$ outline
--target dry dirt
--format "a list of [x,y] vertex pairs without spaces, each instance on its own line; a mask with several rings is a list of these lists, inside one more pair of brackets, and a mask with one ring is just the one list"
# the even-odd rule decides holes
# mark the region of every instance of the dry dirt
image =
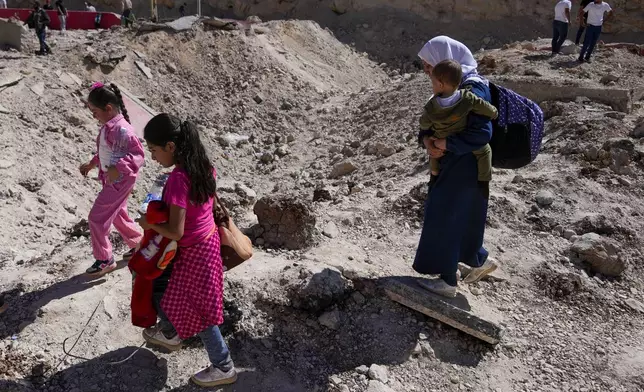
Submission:
[[[140,331],[129,322],[130,275],[126,267],[93,282],[81,274],[93,260],[83,221],[99,188],[95,180],[82,178],[76,167],[91,156],[98,127],[82,103],[89,85],[96,80],[111,80],[131,91],[156,110],[171,112],[196,121],[219,174],[219,189],[240,227],[249,230],[257,245],[254,259],[226,275],[226,336],[241,374],[238,382],[224,391],[644,391],[644,327],[642,237],[644,226],[644,114],[640,101],[632,114],[620,113],[580,96],[575,102],[544,102],[547,135],[537,161],[517,171],[497,170],[494,174],[485,244],[503,266],[498,278],[458,288],[475,312],[503,325],[508,330],[500,345],[490,346],[388,300],[381,286],[385,277],[414,275],[411,265],[422,222],[422,202],[428,175],[427,156],[415,145],[416,123],[423,104],[432,91],[423,73],[401,74],[356,52],[311,21],[263,23],[260,30],[138,34],[124,30],[52,33],[54,56],[34,57],[35,38],[28,34],[26,52],[0,51],[0,80],[15,74],[23,77],[16,85],[0,89],[0,175],[0,289],[11,306],[0,318],[0,391],[194,391],[188,376],[208,361],[199,341],[191,339],[185,349],[171,354],[144,347],[122,363],[142,342]],[[555,80],[577,77],[594,86],[611,70],[621,87],[640,88],[644,60],[624,50],[601,50],[593,64],[559,67],[575,57],[542,58],[527,50],[514,48],[478,54],[508,65],[506,74],[524,75],[529,68]],[[159,167],[148,160],[130,202],[130,212],[138,207]],[[275,247],[271,226],[281,235],[303,235],[312,245],[304,249]],[[87,360],[64,357],[61,343],[70,336],[66,347]],[[154,77],[148,80],[133,62],[144,61]],[[258,222],[253,207],[261,199],[257,212],[280,222]],[[79,76],[80,86],[66,73]]]

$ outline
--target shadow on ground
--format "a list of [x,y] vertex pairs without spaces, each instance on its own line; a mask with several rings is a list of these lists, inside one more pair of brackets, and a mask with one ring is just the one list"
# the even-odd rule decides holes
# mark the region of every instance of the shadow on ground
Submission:
[[43,289],[21,294],[22,289],[18,288],[3,293],[5,300],[9,305],[8,310],[0,316],[0,320],[4,323],[4,327],[0,327],[0,339],[4,339],[20,332],[27,326],[35,321],[41,313],[40,309],[52,301],[76,294],[83,291],[105,282],[106,278],[99,278],[91,277],[85,274],[79,274],[68,279],[54,284]]

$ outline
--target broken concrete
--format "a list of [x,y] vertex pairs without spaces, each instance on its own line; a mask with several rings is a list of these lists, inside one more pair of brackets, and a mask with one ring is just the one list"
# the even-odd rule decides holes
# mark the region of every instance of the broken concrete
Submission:
[[23,75],[17,74],[9,74],[11,75],[3,76],[0,80],[0,91],[1,91],[6,88],[10,87],[19,83],[24,77]]
[[127,108],[131,123],[134,128],[135,132],[139,138],[143,138],[143,131],[145,126],[149,121],[153,117],[158,113],[144,103],[121,85],[119,85],[126,108]]
[[493,82],[515,91],[538,103],[545,101],[573,101],[578,97],[582,96],[611,106],[613,110],[629,113],[632,111],[633,97],[633,91],[629,89],[611,88],[604,86],[594,88],[592,87],[584,87],[572,84],[568,85],[564,85],[554,84],[551,80],[539,79],[541,78],[503,77],[498,78],[490,77]]
[[498,344],[503,335],[504,330],[501,326],[480,317],[464,309],[463,305],[459,303],[459,298],[450,300],[431,293],[419,286],[415,277],[392,277],[385,280],[385,291],[391,299],[405,306],[415,310],[464,332],[479,339],[491,344]]
[[13,48],[17,50],[21,50],[21,41],[22,33],[23,29],[21,25],[10,20],[4,19],[0,19],[0,48],[7,46]]
[[142,61],[135,61],[136,66],[141,70],[148,79],[153,79],[153,76],[150,68],[145,65]]

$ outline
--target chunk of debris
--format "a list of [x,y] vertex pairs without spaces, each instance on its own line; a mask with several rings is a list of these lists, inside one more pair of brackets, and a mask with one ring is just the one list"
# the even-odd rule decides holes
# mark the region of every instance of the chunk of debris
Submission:
[[591,270],[609,277],[615,277],[620,275],[626,270],[626,263],[619,254],[620,248],[619,244],[615,241],[595,233],[586,233],[577,239],[571,246],[571,251],[578,255],[579,259],[590,266]]
[[302,202],[293,197],[279,196],[264,196],[254,205],[254,212],[257,216],[258,220],[258,224],[253,229],[255,237],[262,237],[267,245],[275,247],[281,247],[293,250],[307,248],[313,244],[316,220],[315,216],[308,203]]
[[153,79],[153,76],[151,71],[143,62],[139,61],[135,61],[136,66],[141,70],[148,79]]

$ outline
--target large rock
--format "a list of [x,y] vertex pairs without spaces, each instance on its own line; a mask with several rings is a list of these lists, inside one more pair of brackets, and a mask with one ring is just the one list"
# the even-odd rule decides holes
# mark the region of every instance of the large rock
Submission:
[[543,207],[547,207],[553,204],[554,200],[555,197],[553,193],[547,190],[542,190],[537,193],[537,194],[535,198],[536,201],[539,206]]
[[257,216],[258,220],[258,224],[254,230],[255,237],[262,237],[267,245],[275,247],[281,247],[293,250],[306,248],[312,245],[314,239],[316,219],[312,211],[308,205],[292,197],[282,197],[266,196],[257,201],[254,207],[254,212]]
[[388,381],[388,371],[386,367],[380,365],[374,364],[372,364],[369,369],[368,373],[368,377],[372,380],[374,380],[379,381],[383,383],[387,383]]
[[217,139],[219,143],[222,147],[234,146],[235,147],[248,142],[250,137],[246,135],[242,135],[235,133],[224,133],[226,134],[218,135]]
[[642,118],[639,118],[634,129],[633,130],[631,134],[632,137],[637,138],[643,138],[644,136],[644,117],[640,117]]
[[580,260],[588,264],[592,271],[611,277],[615,277],[621,275],[626,268],[626,263],[619,254],[620,249],[618,243],[608,238],[595,233],[587,233],[577,239],[571,247],[571,251],[577,254]]
[[357,166],[353,162],[349,161],[344,161],[337,164],[333,167],[332,171],[329,176],[330,179],[335,179],[349,174],[357,170]]
[[[353,289],[352,282],[344,277],[340,271],[333,267],[317,266],[302,270],[300,275],[301,281],[291,288],[291,301],[294,307],[307,310],[313,312],[320,312],[347,298]],[[322,318],[324,322],[335,320],[337,315],[328,315]]]

